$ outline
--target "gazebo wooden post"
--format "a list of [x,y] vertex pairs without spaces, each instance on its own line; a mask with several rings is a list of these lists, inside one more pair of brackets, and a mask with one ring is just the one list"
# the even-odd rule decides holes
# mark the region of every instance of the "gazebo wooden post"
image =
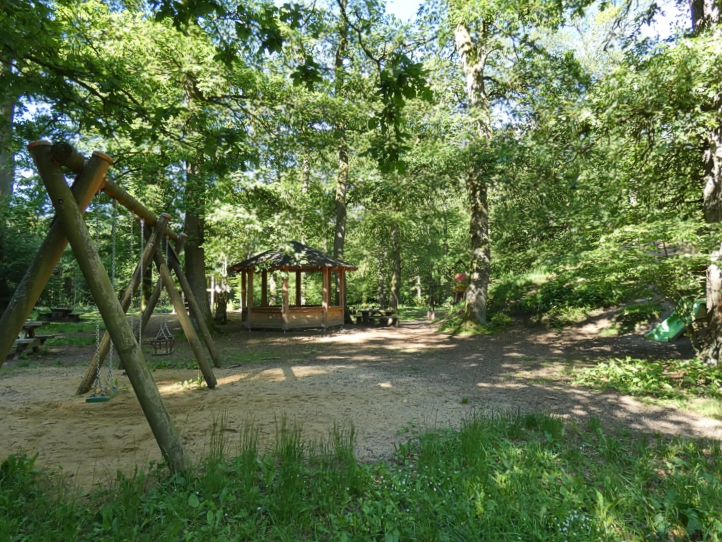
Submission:
[[339,304],[343,310],[345,315],[345,303],[346,299],[345,294],[345,270],[343,269],[338,270],[339,278],[340,300]]
[[247,297],[248,295],[247,304],[247,308],[248,312],[247,317],[248,329],[251,330],[251,322],[252,310],[254,299],[253,277],[255,270],[252,266],[248,270],[248,288]]
[[245,311],[247,307],[246,292],[247,285],[246,278],[246,270],[242,270],[241,273],[241,311]]
[[264,307],[268,306],[267,285],[268,287],[267,276],[267,271],[265,268],[262,272],[262,282],[261,286],[262,290],[261,302],[261,306]]
[[296,274],[296,285],[295,292],[296,306],[300,307],[301,305],[301,271],[297,269]]
[[289,280],[287,271],[282,279],[282,313],[283,329],[284,331],[288,330],[289,326],[289,313],[290,309],[289,304]]
[[328,326],[328,312],[330,293],[330,271],[328,267],[322,267],[322,290],[323,298],[322,296],[323,318],[323,327],[325,331]]

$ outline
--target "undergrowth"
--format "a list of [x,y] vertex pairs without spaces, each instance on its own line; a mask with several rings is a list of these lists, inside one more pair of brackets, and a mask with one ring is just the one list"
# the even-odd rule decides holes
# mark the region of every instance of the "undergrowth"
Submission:
[[576,371],[573,383],[587,387],[599,389],[613,389],[626,394],[664,399],[683,399],[703,397],[722,398],[722,369],[709,366],[698,360],[643,360],[628,357],[624,359],[613,359],[600,363],[593,367],[581,369]]
[[500,312],[493,314],[489,319],[486,324],[482,325],[464,319],[464,308],[462,307],[452,312],[440,321],[438,329],[441,332],[456,335],[490,335],[504,330],[513,325],[513,319],[504,313]]
[[722,456],[718,443],[606,436],[596,418],[583,430],[546,414],[516,414],[499,416],[471,415],[458,431],[444,431],[422,435],[398,447],[395,461],[360,465],[353,456],[354,430],[336,428],[325,442],[305,442],[299,428],[280,421],[274,445],[263,455],[259,450],[259,431],[248,425],[242,431],[236,457],[228,457],[229,444],[221,423],[213,433],[210,457],[185,475],[163,475],[161,469],[127,478],[119,474],[113,487],[84,496],[67,492],[26,457],[9,457],[0,468],[0,540],[53,540],[336,540],[340,541],[461,540],[525,541],[672,540],[722,540]]

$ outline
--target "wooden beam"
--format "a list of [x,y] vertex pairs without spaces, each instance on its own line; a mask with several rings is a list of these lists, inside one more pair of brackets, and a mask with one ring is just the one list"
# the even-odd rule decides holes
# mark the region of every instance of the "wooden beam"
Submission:
[[339,277],[340,299],[340,305],[344,310],[345,314],[345,299],[346,301],[345,294],[346,296],[345,287],[346,287],[345,282],[345,273],[343,269],[339,273]]
[[267,271],[265,268],[262,272],[262,277],[261,288],[262,288],[261,305],[262,307],[268,306],[267,285]]
[[63,229],[105,324],[124,364],[132,386],[165,460],[172,472],[183,472],[191,466],[179,435],[175,430],[140,348],[129,325],[91,236],[84,222],[80,211],[58,165],[52,161],[49,146],[38,146],[29,150],[49,195]]
[[252,309],[254,301],[254,289],[253,284],[254,272],[254,268],[250,268],[248,271],[248,301],[247,308],[248,312],[247,317],[247,326],[250,332],[252,326],[251,325],[251,317]]
[[[0,368],[13,347],[14,342],[23,328],[23,324],[28,318],[68,244],[68,239],[57,219],[51,223],[49,231],[13,295],[0,320]],[[85,211],[113,160],[101,153],[94,153],[83,172],[79,175],[72,187],[72,196],[77,203],[81,214]],[[28,148],[39,147],[50,148],[50,142],[39,141],[30,144]]]
[[241,270],[241,310],[245,310],[247,306],[246,293],[247,295],[247,284],[246,277],[247,279],[247,274],[246,270]]
[[[146,269],[152,260],[156,245],[161,244],[163,232],[171,218],[170,215],[164,213],[159,217],[157,225],[161,227],[156,227],[144,250],[128,285],[120,302],[125,315],[131,304],[132,300],[140,285],[142,277]],[[98,367],[102,365],[109,352],[111,342],[110,335],[106,329],[103,335],[98,348],[92,359],[90,364],[86,370],[80,385],[76,393],[80,395],[87,393],[91,388],[97,372]]]
[[296,286],[295,290],[296,306],[301,306],[301,289],[302,275],[301,271],[296,270]]
[[199,339],[188,314],[187,313],[182,299],[176,288],[168,266],[163,257],[159,247],[157,247],[154,257],[155,263],[167,292],[173,305],[179,320],[206,382],[210,389],[215,388],[217,384],[216,379],[210,364],[207,359],[204,353]]
[[171,247],[169,253],[169,263],[176,275],[178,279],[187,301],[192,314],[195,319],[203,337],[207,348],[213,360],[215,367],[220,368],[222,364],[221,358],[213,340],[212,336],[188,281],[182,268],[179,257]]
[[[157,216],[129,194],[118,185],[107,179],[104,178],[100,188],[109,196],[118,201],[118,203],[135,213],[137,216],[144,219],[147,225],[154,227],[157,221]],[[52,145],[51,151],[52,157],[55,162],[68,168],[75,173],[81,173],[85,161],[84,157],[67,142],[59,142]],[[177,241],[178,237],[173,231],[168,228],[165,232],[172,240]]]

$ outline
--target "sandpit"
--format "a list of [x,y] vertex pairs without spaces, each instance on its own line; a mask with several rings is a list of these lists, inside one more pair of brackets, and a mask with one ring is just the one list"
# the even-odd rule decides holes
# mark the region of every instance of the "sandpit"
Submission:
[[[578,419],[594,415],[617,421],[633,430],[714,438],[722,438],[722,422],[675,410],[646,406],[632,398],[573,387],[552,380],[558,368],[580,353],[603,355],[608,348],[631,349],[635,343],[607,343],[597,337],[577,338],[570,347],[568,338],[543,332],[531,334],[525,329],[513,330],[500,337],[456,339],[435,333],[433,326],[418,321],[395,329],[350,330],[333,334],[310,333],[298,334],[230,332],[218,344],[231,367],[215,370],[219,385],[214,391],[196,385],[197,371],[185,369],[158,369],[153,374],[166,405],[193,461],[208,455],[214,424],[224,417],[224,433],[231,455],[246,424],[254,423],[266,445],[274,440],[277,421],[285,417],[289,423],[300,425],[307,440],[326,438],[335,424],[354,426],[357,437],[356,454],[361,461],[392,458],[395,445],[420,431],[456,426],[474,410],[543,410]],[[0,378],[0,404],[3,414],[0,424],[0,459],[12,453],[39,454],[37,465],[61,471],[78,487],[88,488],[113,478],[117,469],[128,475],[162,457],[126,377],[118,376],[121,392],[109,403],[89,404],[74,394],[84,369],[80,366],[26,368],[6,371]],[[47,352],[47,362],[58,360],[59,352]],[[189,354],[180,346],[176,355],[182,358]]]

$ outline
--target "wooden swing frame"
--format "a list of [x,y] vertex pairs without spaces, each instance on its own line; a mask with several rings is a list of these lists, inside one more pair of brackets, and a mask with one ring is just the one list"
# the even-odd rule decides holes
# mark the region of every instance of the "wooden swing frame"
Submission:
[[[0,367],[4,362],[15,339],[40,296],[65,248],[69,242],[107,329],[102,340],[108,344],[102,357],[100,348],[92,363],[91,385],[97,368],[108,352],[112,339],[163,456],[172,472],[186,471],[190,463],[180,438],[173,425],[140,347],[126,318],[126,297],[138,289],[142,275],[152,258],[161,276],[153,293],[155,298],[145,309],[142,322],[147,322],[165,285],[209,388],[215,388],[217,384],[212,368],[207,360],[171,275],[169,265],[176,274],[198,322],[216,366],[220,366],[220,358],[181,268],[179,256],[171,246],[167,263],[160,251],[160,240],[164,234],[177,242],[180,250],[185,239],[166,228],[171,216],[164,214],[157,217],[118,186],[104,177],[113,160],[97,150],[88,161],[68,143],[51,144],[47,141],[37,141],[27,146],[56,211],[56,216],[46,237],[0,320]],[[93,196],[99,189],[146,221],[154,230],[122,300],[118,300],[102,261],[82,216]],[[71,188],[67,185],[61,165],[79,174]]]

